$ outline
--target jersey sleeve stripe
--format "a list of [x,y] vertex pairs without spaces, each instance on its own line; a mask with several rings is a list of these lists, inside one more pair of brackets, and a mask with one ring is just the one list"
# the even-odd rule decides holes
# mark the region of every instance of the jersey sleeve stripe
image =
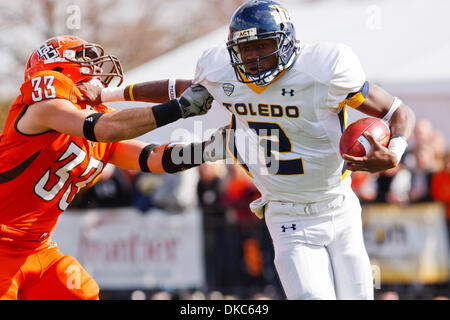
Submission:
[[[346,109],[346,105],[344,105],[340,112],[338,114],[341,130],[341,133],[345,132],[344,131],[347,127],[347,118],[348,120]],[[348,171],[346,168],[346,164],[345,161],[341,172],[342,176],[342,181],[347,176],[348,172]]]
[[347,127],[347,118],[346,105],[344,105],[340,112],[338,114],[340,124],[341,132],[342,134],[344,131]]
[[359,107],[365,100],[368,94],[369,90],[369,84],[367,80],[360,89],[359,91],[352,93],[349,94],[344,101],[346,102],[344,103],[355,109]]

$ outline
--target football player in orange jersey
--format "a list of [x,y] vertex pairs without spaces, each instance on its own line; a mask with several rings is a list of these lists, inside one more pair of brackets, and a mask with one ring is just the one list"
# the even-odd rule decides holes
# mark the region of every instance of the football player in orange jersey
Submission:
[[[173,173],[199,165],[209,159],[203,149],[209,142],[180,145],[151,145],[132,139],[156,128],[179,119],[206,113],[211,106],[212,98],[204,87],[191,85],[190,80],[178,80],[178,90],[183,92],[179,98],[155,95],[154,102],[169,101],[152,107],[126,109],[116,111],[104,105],[90,106],[86,104],[76,84],[87,82],[106,87],[115,79],[122,83],[122,71],[118,58],[105,54],[102,47],[73,36],[59,36],[48,40],[31,54],[26,66],[25,80],[20,89],[20,94],[10,109],[0,141],[0,299],[99,299],[99,286],[73,257],[63,255],[50,237],[59,216],[67,207],[81,188],[92,185],[108,162],[124,169],[139,170],[146,172]],[[199,161],[173,162],[173,154],[194,154],[199,151],[202,156]],[[158,81],[153,85],[167,85],[169,81]]]

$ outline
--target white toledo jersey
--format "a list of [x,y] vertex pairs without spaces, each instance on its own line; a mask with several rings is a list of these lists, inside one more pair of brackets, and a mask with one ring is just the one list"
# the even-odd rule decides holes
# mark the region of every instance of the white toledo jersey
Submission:
[[283,201],[308,203],[330,199],[343,192],[349,187],[350,179],[346,173],[343,160],[339,152],[339,140],[346,125],[346,117],[345,104],[358,106],[364,99],[360,91],[362,87],[366,87],[364,73],[357,57],[350,48],[342,44],[324,43],[312,45],[301,45],[298,58],[293,66],[269,85],[264,87],[239,82],[231,65],[229,55],[225,47],[219,47],[206,50],[198,62],[194,82],[203,85],[220,105],[233,113],[231,126],[236,135],[228,135],[227,149],[234,158],[247,172],[265,199]]

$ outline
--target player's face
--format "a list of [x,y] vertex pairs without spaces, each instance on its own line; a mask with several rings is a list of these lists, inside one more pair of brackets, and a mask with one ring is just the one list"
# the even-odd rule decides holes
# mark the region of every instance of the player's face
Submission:
[[[261,58],[270,54],[277,50],[276,41],[273,39],[265,39],[267,40],[262,40],[248,43],[240,44],[239,47],[241,58],[244,63]],[[271,69],[275,68],[277,64],[277,56],[274,54],[260,60],[259,63],[255,61],[245,65],[246,71],[252,75],[256,75],[261,72]]]

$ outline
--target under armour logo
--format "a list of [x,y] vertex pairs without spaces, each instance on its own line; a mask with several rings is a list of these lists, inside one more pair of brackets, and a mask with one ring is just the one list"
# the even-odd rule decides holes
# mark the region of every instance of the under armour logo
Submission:
[[292,89],[288,92],[287,92],[285,88],[283,88],[282,91],[281,95],[282,94],[284,96],[288,93],[290,94],[290,96],[294,96],[294,92],[296,92]]
[[288,229],[296,230],[296,224],[292,224],[292,225],[287,227],[284,225],[281,226],[282,230],[282,232],[286,232],[287,228]]

